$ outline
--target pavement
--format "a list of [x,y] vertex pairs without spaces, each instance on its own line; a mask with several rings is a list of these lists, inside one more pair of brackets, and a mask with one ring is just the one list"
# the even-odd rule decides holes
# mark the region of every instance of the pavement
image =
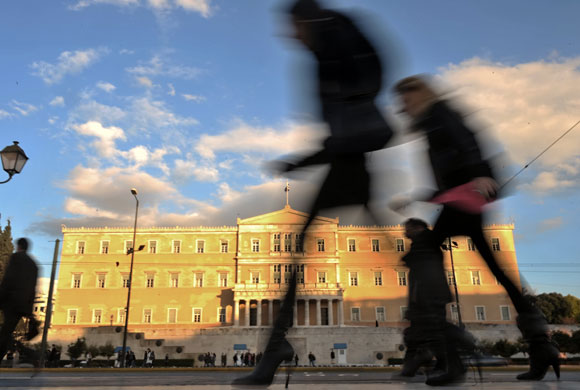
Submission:
[[[233,379],[245,374],[250,369],[47,369],[39,371],[18,369],[0,369],[0,389],[16,390],[33,389],[62,390],[159,390],[163,389],[200,390],[234,389],[229,384]],[[310,390],[395,390],[430,389],[424,383],[425,377],[420,374],[406,383],[396,379],[392,376],[398,369],[390,368],[318,368],[299,368],[292,372],[289,389]],[[514,389],[529,390],[580,390],[580,366],[563,366],[561,380],[557,381],[551,369],[541,382],[522,382],[515,379],[516,373],[525,371],[527,367],[518,366],[501,368],[485,369],[481,380],[472,371],[468,372],[464,382],[445,387],[455,389],[471,388],[485,390]],[[268,389],[277,390],[285,388],[286,373],[281,370],[276,376],[274,383]],[[244,388],[244,390],[253,390],[253,388]]]

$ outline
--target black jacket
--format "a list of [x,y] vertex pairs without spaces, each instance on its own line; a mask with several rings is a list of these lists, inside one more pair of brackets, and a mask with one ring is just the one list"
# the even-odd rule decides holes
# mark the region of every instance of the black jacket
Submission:
[[32,315],[33,311],[33,306],[36,293],[36,285],[38,273],[38,268],[34,260],[24,252],[16,252],[11,255],[2,281],[0,284],[0,308],[5,311],[10,311],[25,316]]
[[434,175],[439,191],[444,191],[466,183],[477,177],[494,177],[490,164],[483,158],[477,141],[473,133],[465,124],[461,116],[450,108],[445,101],[438,101],[431,106],[424,115],[414,126],[426,132],[429,146],[429,155]]
[[[382,65],[375,49],[351,19],[341,13],[324,9],[317,18],[306,23],[313,40],[309,48],[316,58],[318,66],[318,90],[323,120],[329,125],[331,136],[326,139],[321,150],[294,163],[289,169],[319,164],[330,164],[330,171],[321,188],[315,208],[320,209],[338,206],[368,203],[370,193],[370,178],[367,171],[365,153],[384,148],[393,133],[374,101],[382,87]],[[344,189],[345,179],[348,184],[348,191]]]
[[437,305],[444,305],[452,300],[444,269],[442,252],[435,243],[432,230],[426,230],[413,239],[410,250],[402,259],[406,266],[410,269],[409,276],[409,310],[414,310],[423,307],[427,307]]

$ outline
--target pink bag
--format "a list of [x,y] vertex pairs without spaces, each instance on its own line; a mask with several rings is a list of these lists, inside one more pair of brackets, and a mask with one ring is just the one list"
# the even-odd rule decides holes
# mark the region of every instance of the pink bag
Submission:
[[493,199],[486,199],[475,187],[470,181],[468,183],[455,187],[440,194],[429,201],[431,203],[446,205],[471,214],[481,214],[485,205],[495,200]]

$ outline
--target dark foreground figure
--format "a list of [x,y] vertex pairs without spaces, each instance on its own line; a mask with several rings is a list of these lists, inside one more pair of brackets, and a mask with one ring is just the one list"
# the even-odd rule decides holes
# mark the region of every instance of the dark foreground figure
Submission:
[[[278,162],[276,169],[281,173],[312,165],[329,164],[330,169],[310,210],[309,217],[302,231],[302,240],[306,243],[305,234],[311,222],[321,210],[335,207],[359,205],[369,211],[371,177],[367,169],[367,158],[365,154],[385,147],[392,135],[391,129],[377,108],[375,100],[382,87],[382,65],[375,49],[350,18],[341,13],[322,8],[313,0],[299,0],[287,9],[296,37],[314,56],[317,62],[317,86],[322,118],[329,126],[331,135],[324,141],[323,148],[312,155],[289,162]],[[236,379],[233,385],[269,385],[272,381],[276,370],[283,361],[290,362],[295,355],[292,347],[285,338],[286,331],[292,326],[293,307],[295,300],[297,280],[294,272],[261,362],[250,375]],[[348,177],[348,191],[343,188]]]
[[[482,232],[483,209],[474,206],[495,199],[498,194],[499,187],[496,182],[489,162],[482,158],[482,154],[474,134],[464,123],[462,117],[437,95],[435,91],[423,77],[414,76],[401,80],[395,87],[396,92],[400,95],[404,111],[413,121],[413,130],[421,131],[426,135],[429,146],[429,156],[438,190],[431,199],[442,199],[443,209],[436,222],[433,231],[434,239],[437,247],[448,237],[461,235],[470,237],[481,255],[496,278],[505,288],[518,313],[517,324],[525,340],[530,344],[530,370],[518,376],[519,380],[541,380],[549,367],[553,366],[555,373],[559,377],[558,349],[551,343],[548,332],[547,321],[540,311],[529,302],[515,284],[500,268]],[[433,385],[445,384],[453,381],[462,374],[463,368],[449,360],[447,372],[437,377],[430,378],[427,383]]]
[[27,239],[21,238],[17,240],[17,251],[11,255],[2,281],[0,284],[0,308],[3,312],[4,321],[0,330],[0,362],[4,357],[8,350],[12,350],[14,344],[13,333],[22,317],[29,318],[29,330],[25,337],[29,340],[35,337],[38,333],[36,322],[33,317],[33,307],[36,290],[36,286],[38,270],[36,263],[27,253],[29,244]]
[[468,332],[446,321],[446,304],[452,301],[443,265],[443,258],[442,253],[436,242],[433,232],[429,229],[427,223],[421,220],[411,218],[404,223],[406,237],[412,240],[410,251],[401,259],[409,269],[409,292],[407,318],[410,322],[410,326],[404,330],[404,339],[406,350],[403,367],[400,375],[406,377],[413,377],[421,365],[432,363],[432,358],[436,358],[437,362],[434,371],[435,375],[447,372],[449,367],[454,367],[457,371],[458,378],[465,372],[459,351],[471,354],[475,351],[475,340]]

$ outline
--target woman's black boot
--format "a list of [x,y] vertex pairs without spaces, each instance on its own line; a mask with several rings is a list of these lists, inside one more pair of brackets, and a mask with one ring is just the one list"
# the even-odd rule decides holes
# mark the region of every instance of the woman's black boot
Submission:
[[517,321],[518,326],[522,333],[524,338],[529,344],[530,348],[529,352],[530,358],[530,370],[517,376],[517,380],[534,380],[538,381],[543,379],[549,367],[552,366],[558,379],[560,378],[560,369],[559,352],[555,345],[550,342],[548,331],[547,322],[544,316],[540,312],[534,313],[522,313],[518,316]]
[[263,355],[259,363],[250,375],[235,379],[232,383],[233,386],[268,386],[272,383],[276,371],[282,362],[286,361],[291,362],[294,356],[294,350],[285,337],[286,332],[293,322],[293,310],[295,302],[296,290],[296,274],[294,273],[284,300],[281,307],[271,335]]

